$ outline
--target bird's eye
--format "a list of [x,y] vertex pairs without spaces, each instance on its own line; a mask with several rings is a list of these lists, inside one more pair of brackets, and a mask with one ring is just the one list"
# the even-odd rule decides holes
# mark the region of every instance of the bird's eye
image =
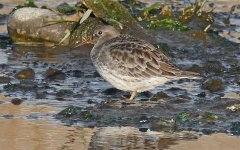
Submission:
[[101,35],[102,33],[102,31],[99,31],[98,34]]

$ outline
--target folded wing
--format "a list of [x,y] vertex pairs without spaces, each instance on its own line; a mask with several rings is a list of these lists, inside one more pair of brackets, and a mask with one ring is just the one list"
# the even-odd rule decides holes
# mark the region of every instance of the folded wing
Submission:
[[154,46],[147,42],[127,35],[122,35],[114,39],[113,39],[105,44],[102,53],[108,60],[108,62],[111,62],[111,66],[114,66],[114,70],[118,72],[122,75],[143,78],[148,78],[160,76],[173,77],[179,77],[183,75],[183,74],[187,75],[185,71],[182,71],[175,67],[163,53],[157,50]]

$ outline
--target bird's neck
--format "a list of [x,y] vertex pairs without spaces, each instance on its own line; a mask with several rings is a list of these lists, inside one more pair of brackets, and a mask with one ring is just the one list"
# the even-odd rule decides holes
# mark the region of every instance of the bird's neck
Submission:
[[119,35],[115,34],[117,35],[107,36],[105,36],[99,39],[94,46],[91,51],[90,55],[92,60],[97,59],[100,51],[102,50],[102,46],[107,42],[114,38],[115,38]]
[[99,54],[99,52],[100,52],[102,47],[105,42],[99,41],[94,45],[94,46],[91,51],[90,54],[90,56],[93,62],[98,58]]

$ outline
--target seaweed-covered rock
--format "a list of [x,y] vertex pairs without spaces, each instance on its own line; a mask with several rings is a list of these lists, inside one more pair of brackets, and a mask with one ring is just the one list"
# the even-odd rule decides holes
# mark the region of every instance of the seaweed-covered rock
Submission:
[[82,44],[83,43],[85,43],[91,38],[95,28],[96,28],[97,25],[101,24],[100,20],[92,17],[90,17],[86,19],[82,24],[77,26],[73,31],[70,37],[69,44],[72,47],[76,47]]
[[79,114],[81,112],[82,108],[73,106],[70,106],[68,107],[57,114],[57,118],[67,117],[71,117],[71,116]]
[[202,87],[203,85],[203,88],[208,90],[212,92],[218,91],[223,89],[224,88],[222,79],[221,79],[217,77],[213,77],[208,79],[204,82],[203,81]]
[[59,4],[56,8],[57,11],[64,14],[72,14],[76,13],[76,7],[71,6],[67,3],[66,2]]
[[137,21],[131,15],[125,7],[117,1],[103,0],[83,0],[83,4],[88,8],[92,10],[95,16],[102,19],[106,22],[117,27],[122,26],[124,30],[123,32],[133,35],[152,42],[155,39],[153,39],[147,35],[146,34],[143,29]]
[[[56,13],[48,9],[33,8],[29,7],[25,7],[23,8],[17,9],[16,11],[12,12],[10,16],[9,17],[7,26],[8,28],[8,32],[11,38],[14,42],[34,42],[53,43],[59,43],[65,36],[71,27],[73,23],[63,22],[59,22],[64,19],[62,17]],[[65,45],[68,41],[69,40],[65,40]]]

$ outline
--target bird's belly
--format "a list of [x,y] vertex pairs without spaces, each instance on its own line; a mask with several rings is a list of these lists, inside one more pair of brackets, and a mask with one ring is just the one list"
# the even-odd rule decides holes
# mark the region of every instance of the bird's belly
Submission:
[[169,79],[164,77],[154,77],[148,78],[140,77],[142,78],[136,77],[128,76],[123,73],[125,72],[120,73],[113,70],[111,70],[104,68],[102,68],[98,70],[99,73],[102,77],[116,88],[125,91],[132,91],[136,90],[137,92],[141,92],[150,90],[158,86],[162,85],[168,81],[169,81]]

